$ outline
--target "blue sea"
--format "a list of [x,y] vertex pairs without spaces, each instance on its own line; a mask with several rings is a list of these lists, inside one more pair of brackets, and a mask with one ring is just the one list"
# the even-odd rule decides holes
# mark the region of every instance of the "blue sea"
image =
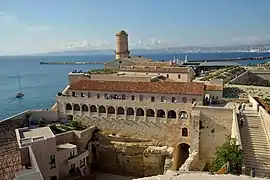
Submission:
[[[112,55],[100,55],[78,56],[16,56],[0,57],[0,120],[23,111],[30,109],[50,108],[55,102],[55,98],[56,94],[64,89],[68,82],[68,73],[76,69],[86,71],[90,69],[103,68],[103,65],[39,65],[40,60],[45,61],[101,61],[105,62],[114,59],[115,55],[111,54]],[[184,60],[185,55],[188,54],[188,59],[196,61],[201,60],[208,60],[220,58],[233,58],[242,57],[265,56],[270,56],[270,53],[248,53],[237,52],[233,53],[180,53],[175,55],[179,60]],[[173,60],[173,53],[144,53],[142,54],[136,54],[151,58],[155,60]],[[24,98],[18,99],[14,98],[19,90],[17,74],[19,74],[22,88],[22,90],[25,94]],[[242,64],[253,64],[267,62],[267,60],[263,61],[241,61]]]

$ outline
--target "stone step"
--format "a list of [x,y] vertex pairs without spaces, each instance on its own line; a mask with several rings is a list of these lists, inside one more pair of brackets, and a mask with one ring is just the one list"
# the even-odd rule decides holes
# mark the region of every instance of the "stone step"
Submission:
[[270,148],[269,147],[261,146],[246,145],[241,146],[243,147],[243,149],[248,151],[251,150],[255,151],[258,150],[262,150],[262,149],[266,151],[266,152],[270,152]]
[[261,142],[253,141],[242,141],[242,145],[247,146],[252,146],[261,147],[265,147],[269,148],[269,145],[265,143]]
[[255,156],[249,155],[251,156],[245,155],[244,156],[244,160],[252,161],[257,162],[267,162],[265,163],[270,162],[270,158]]
[[267,140],[267,139],[255,137],[250,137],[252,138],[245,138],[247,139],[242,138],[242,142],[244,143],[248,143],[261,144],[266,144]]
[[251,157],[249,156],[254,157],[265,157],[269,156],[270,157],[268,152],[263,151],[263,152],[256,151],[254,152],[249,152],[251,151],[247,152],[244,151],[243,153],[244,157],[247,156]]

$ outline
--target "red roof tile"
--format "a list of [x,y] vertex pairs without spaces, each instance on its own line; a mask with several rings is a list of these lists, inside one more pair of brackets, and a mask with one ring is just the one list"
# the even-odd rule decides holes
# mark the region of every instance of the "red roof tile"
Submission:
[[171,94],[196,95],[203,95],[204,93],[204,83],[188,82],[168,82],[164,81],[160,82],[137,82],[129,81],[131,82],[123,81],[109,81],[89,80],[82,80],[70,85],[69,90],[93,91],[102,91],[123,92],[144,93],[150,93]]

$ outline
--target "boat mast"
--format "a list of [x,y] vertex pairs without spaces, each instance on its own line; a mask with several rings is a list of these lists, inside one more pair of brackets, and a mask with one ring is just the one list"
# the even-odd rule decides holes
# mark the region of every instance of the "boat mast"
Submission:
[[17,74],[18,80],[19,91],[21,92],[21,85],[19,73]]

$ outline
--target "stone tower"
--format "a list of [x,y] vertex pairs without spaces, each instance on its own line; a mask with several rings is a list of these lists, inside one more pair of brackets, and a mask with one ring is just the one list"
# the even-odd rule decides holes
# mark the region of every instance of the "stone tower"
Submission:
[[128,45],[128,34],[123,30],[119,31],[121,32],[116,33],[116,52],[115,50],[116,55],[116,59],[124,58],[128,58],[130,53]]

